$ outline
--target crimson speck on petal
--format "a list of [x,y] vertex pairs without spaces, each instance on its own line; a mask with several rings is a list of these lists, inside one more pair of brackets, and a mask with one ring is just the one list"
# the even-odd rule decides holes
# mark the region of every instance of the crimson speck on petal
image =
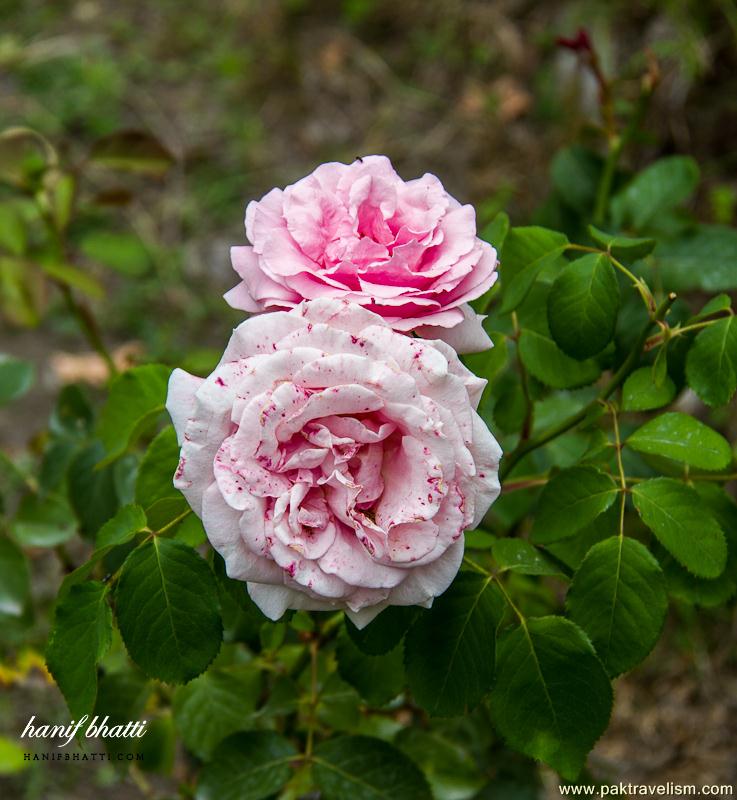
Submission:
[[288,609],[344,609],[360,628],[388,605],[428,605],[450,585],[461,564],[464,530],[477,525],[499,492],[498,471],[501,449],[475,411],[485,382],[468,371],[447,343],[409,337],[395,331],[383,317],[344,300],[324,299],[302,303],[294,309],[250,318],[236,329],[217,369],[204,381],[177,369],[171,376],[167,403],[182,449],[174,481],[203,521],[210,542],[223,557],[230,577],[246,581],[252,598],[269,618],[277,619]]

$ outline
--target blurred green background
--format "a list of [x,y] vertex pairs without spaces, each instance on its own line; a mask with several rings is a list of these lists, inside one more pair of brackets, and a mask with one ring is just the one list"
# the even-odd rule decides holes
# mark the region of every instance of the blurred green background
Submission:
[[324,160],[346,160],[374,152],[387,154],[405,179],[434,171],[452,194],[478,207],[480,227],[503,207],[516,225],[533,217],[549,187],[549,164],[559,146],[585,137],[598,119],[597,89],[592,77],[580,69],[575,54],[555,46],[556,37],[587,26],[609,74],[621,76],[625,93],[639,82],[647,47],[658,60],[662,80],[646,119],[638,156],[644,163],[667,152],[693,152],[706,176],[702,216],[729,223],[734,216],[735,184],[722,182],[737,166],[733,144],[737,120],[737,8],[731,0],[692,0],[561,2],[460,2],[456,0],[267,0],[80,2],[3,0],[0,4],[0,124],[29,126],[44,133],[74,165],[94,141],[119,129],[143,129],[157,138],[175,158],[174,166],[160,180],[112,181],[92,175],[90,192],[96,195],[95,222],[138,238],[119,259],[136,281],[115,281],[115,272],[101,271],[112,292],[104,307],[107,332],[121,341],[142,340],[150,358],[177,357],[194,342],[220,344],[234,319],[218,296],[235,282],[229,263],[228,246],[244,242],[243,213],[246,202],[303,176]]
[[[671,153],[692,153],[703,170],[696,212],[703,221],[734,224],[737,200],[737,6],[730,0],[551,0],[547,2],[460,0],[210,0],[100,1],[0,0],[0,128],[29,125],[53,142],[64,164],[83,171],[85,211],[69,233],[106,294],[90,301],[119,357],[180,363],[202,373],[214,362],[238,316],[219,297],[236,282],[229,263],[229,246],[244,243],[243,216],[246,202],[308,174],[318,163],[374,153],[388,154],[404,179],[434,171],[453,195],[477,207],[480,229],[504,208],[515,225],[546,218],[551,164],[558,149],[575,141],[596,145],[599,108],[596,83],[571,52],[556,45],[556,38],[586,26],[600,54],[605,72],[619,79],[618,103],[635,96],[648,58],[658,63],[659,84],[642,126],[632,168]],[[628,780],[733,780],[737,679],[732,638],[737,621],[723,618],[707,631],[695,620],[664,639],[660,655],[619,683],[615,721],[593,757]],[[37,364],[37,384],[24,401],[0,412],[0,440],[8,451],[21,452],[46,424],[58,386],[70,380],[100,382],[100,370],[55,292],[41,284],[32,300],[44,312],[27,327],[0,321],[0,349]],[[171,167],[160,175],[115,176],[85,168],[84,157],[100,139],[125,128],[145,132],[171,156]],[[27,708],[62,700],[36,673],[17,681],[0,671],[0,689],[13,682],[12,694],[0,697],[3,730],[12,730]],[[91,782],[88,768],[64,773],[58,797],[98,797],[106,768]],[[106,789],[110,798],[140,796],[135,788],[117,784]]]

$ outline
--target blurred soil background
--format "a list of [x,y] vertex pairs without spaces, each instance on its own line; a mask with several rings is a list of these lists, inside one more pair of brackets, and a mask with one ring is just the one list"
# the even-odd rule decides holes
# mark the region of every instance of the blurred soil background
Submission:
[[[556,37],[587,27],[609,75],[620,75],[624,86],[638,82],[647,57],[657,59],[661,80],[645,120],[632,167],[668,153],[691,153],[700,164],[704,178],[697,208],[703,220],[734,223],[737,200],[737,7],[731,0],[575,0],[474,2],[457,0],[208,0],[77,0],[0,0],[0,126],[27,125],[44,133],[70,164],[80,163],[92,142],[119,129],[145,130],[159,140],[175,161],[163,178],[115,181],[91,174],[86,192],[96,224],[107,225],[124,243],[111,270],[89,249],[89,268],[106,287],[106,297],[92,304],[119,359],[184,360],[189,369],[207,370],[239,317],[219,298],[236,280],[229,263],[229,246],[244,242],[243,215],[247,201],[302,177],[321,162],[377,153],[388,154],[404,179],[434,171],[453,195],[477,206],[480,228],[504,208],[516,225],[533,221],[550,188],[550,163],[560,146],[589,139],[598,119],[597,86],[570,51],[556,46]],[[671,620],[668,633],[646,663],[617,683],[617,702],[612,725],[589,761],[594,776],[627,782],[737,783],[737,667],[734,619],[729,609]],[[40,298],[49,308],[42,325],[27,330],[0,323],[0,350],[30,360],[38,366],[36,388],[21,402],[0,411],[0,440],[6,449],[21,451],[44,426],[59,384],[73,379],[97,383],[105,375],[66,316],[58,296]],[[27,707],[33,713],[58,695],[40,679],[28,690]],[[117,787],[115,797],[140,796],[134,787]],[[559,797],[554,776],[548,776],[548,796]],[[13,732],[17,720],[4,718],[1,728]],[[0,714],[9,713],[8,697],[0,700]],[[89,766],[77,773],[82,783],[88,780]]]

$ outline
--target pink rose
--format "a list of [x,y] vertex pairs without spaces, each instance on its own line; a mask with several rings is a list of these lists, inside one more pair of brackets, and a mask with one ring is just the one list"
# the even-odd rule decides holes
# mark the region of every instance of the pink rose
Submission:
[[443,339],[459,352],[477,352],[492,346],[482,327],[483,316],[476,315],[466,303],[487,291],[496,279],[497,254],[492,246],[477,238],[474,207],[457,203],[432,173],[405,183],[385,156],[369,156],[349,164],[325,163],[310,175],[283,190],[275,188],[257,202],[250,202],[246,210],[246,233],[253,246],[232,247],[232,265],[243,281],[224,295],[229,305],[250,312],[294,307],[303,300],[327,297],[345,299],[363,306],[385,318],[395,330]]
[[476,526],[499,492],[497,470],[502,451],[474,410],[486,382],[469,372],[445,342],[416,339],[395,332],[382,317],[346,301],[328,299],[306,302],[288,312],[275,312],[246,320],[235,331],[217,369],[204,381],[177,369],[171,377],[167,402],[181,445],[181,457],[174,481],[202,520],[211,543],[224,558],[230,577],[246,581],[252,598],[269,618],[278,619],[286,609],[343,609],[361,627],[388,605],[428,605],[451,584],[463,555],[463,530]]

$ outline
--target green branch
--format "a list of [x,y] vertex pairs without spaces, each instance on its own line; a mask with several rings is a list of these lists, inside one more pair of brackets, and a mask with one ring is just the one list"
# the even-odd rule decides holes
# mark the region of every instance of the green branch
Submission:
[[675,293],[670,293],[660,305],[653,316],[644,327],[630,353],[611,378],[593,400],[574,414],[536,436],[522,443],[511,453],[503,458],[499,473],[500,479],[504,479],[525,456],[554,439],[570,430],[584,420],[599,403],[607,400],[610,396],[624,381],[637,364],[651,328],[663,320],[676,298]]
[[91,312],[86,306],[77,302],[70,287],[60,281],[54,281],[62,293],[67,309],[75,320],[80,330],[88,343],[104,362],[111,378],[118,374],[118,370],[110,353],[104,343],[96,321]]

